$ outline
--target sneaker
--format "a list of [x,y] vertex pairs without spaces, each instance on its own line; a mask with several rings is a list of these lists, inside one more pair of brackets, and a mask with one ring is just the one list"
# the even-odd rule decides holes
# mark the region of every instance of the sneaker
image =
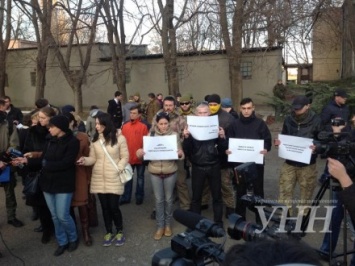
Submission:
[[115,239],[115,246],[120,246],[124,245],[125,241],[125,238],[121,230],[120,232],[116,234]]
[[112,243],[114,239],[114,235],[111,233],[107,233],[104,237],[103,246],[107,246],[105,247],[111,246]]

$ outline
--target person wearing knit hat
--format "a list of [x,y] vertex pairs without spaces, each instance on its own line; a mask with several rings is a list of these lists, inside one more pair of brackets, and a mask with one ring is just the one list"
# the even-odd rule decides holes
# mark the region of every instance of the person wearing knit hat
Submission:
[[221,108],[225,111],[231,114],[234,118],[238,119],[239,117],[238,113],[233,109],[233,104],[231,99],[229,98],[223,98],[221,101]]
[[[228,158],[226,154],[220,154],[221,171],[222,179],[222,195],[223,201],[226,206],[226,218],[230,214],[234,213],[236,204],[235,202],[234,187],[233,189],[232,179],[230,178],[230,174],[232,170],[229,165]],[[219,123],[219,127],[222,127],[226,133],[227,141],[230,136],[230,131],[231,127],[235,120],[232,115],[228,113],[221,108],[221,97],[217,94],[212,94],[205,98],[207,98],[208,105],[210,110],[211,116],[216,115],[218,116]]]
[[[49,122],[49,127],[55,127],[59,129],[64,133],[67,133],[69,130],[69,120],[66,116],[62,115],[59,115],[52,117]],[[60,134],[60,132],[57,132],[55,136],[62,135],[64,135],[65,134]],[[54,135],[51,133],[52,136],[54,136]]]
[[30,169],[42,169],[42,173],[39,182],[40,187],[43,192],[44,197],[51,214],[55,230],[55,234],[58,246],[54,253],[54,256],[61,256],[67,249],[70,253],[78,248],[78,238],[76,226],[74,221],[70,214],[70,209],[73,193],[75,190],[75,175],[76,159],[80,146],[79,142],[73,135],[69,128],[69,119],[61,114],[53,117],[49,120],[49,130],[51,137],[44,150],[40,158],[29,158],[25,157],[17,158],[19,162],[27,164]]
[[75,110],[76,110],[74,106],[70,105],[66,105],[62,107],[62,113],[68,113],[75,112]]

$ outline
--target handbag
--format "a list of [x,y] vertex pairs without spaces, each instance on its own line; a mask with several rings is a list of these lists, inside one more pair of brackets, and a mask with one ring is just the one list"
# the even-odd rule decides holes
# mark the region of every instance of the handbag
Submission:
[[6,166],[2,171],[0,175],[0,183],[8,183],[10,180],[10,166]]
[[118,178],[120,179],[121,183],[125,184],[127,182],[131,180],[133,176],[133,170],[130,164],[128,162],[126,165],[124,170],[122,171],[119,170],[117,165],[116,164],[113,160],[112,158],[107,151],[106,147],[103,144],[102,140],[100,140],[100,143],[105,153],[110,160],[112,164],[113,164],[115,168],[118,172]]
[[39,179],[41,175],[42,171],[37,171],[39,172],[29,172],[24,179],[23,195],[24,193],[25,195],[26,196],[32,196],[37,194],[40,192],[39,185]]

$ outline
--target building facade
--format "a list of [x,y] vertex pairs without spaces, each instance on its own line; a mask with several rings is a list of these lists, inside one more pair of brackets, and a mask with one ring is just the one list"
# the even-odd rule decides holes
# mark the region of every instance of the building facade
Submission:
[[[230,97],[230,86],[228,74],[228,64],[226,55],[224,51],[209,51],[202,53],[187,53],[178,55],[179,82],[181,94],[191,93],[196,101],[202,100],[206,94],[217,93],[224,97]],[[257,94],[262,91],[272,95],[272,89],[278,79],[282,77],[282,47],[277,47],[266,50],[262,49],[250,49],[243,52],[241,71],[243,78],[243,97],[252,97],[257,104],[263,104],[265,99]],[[142,99],[147,100],[148,92],[168,94],[168,86],[164,61],[162,55],[144,55],[144,47],[138,48],[137,53],[133,53],[127,60],[126,81],[127,96],[139,92]],[[5,90],[6,94],[10,96],[15,106],[30,108],[34,106],[35,84],[35,61],[38,51],[34,48],[12,50],[8,52],[7,65],[8,86]],[[108,44],[96,43],[92,51],[91,61],[85,82],[82,88],[83,100],[83,105],[85,109],[94,104],[106,109],[108,99],[112,99],[114,93],[117,89],[113,77]],[[51,49],[47,63],[47,75],[45,93],[45,98],[49,99],[51,103],[60,106],[67,104],[73,104],[73,92],[65,80],[53,51]],[[72,55],[71,67],[72,71],[79,70],[79,57],[77,52]]]

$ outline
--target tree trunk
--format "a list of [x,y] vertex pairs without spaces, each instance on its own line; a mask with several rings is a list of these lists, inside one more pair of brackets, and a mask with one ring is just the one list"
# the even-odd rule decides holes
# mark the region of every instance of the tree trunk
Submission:
[[72,88],[74,95],[74,106],[77,111],[77,113],[81,113],[83,110],[82,92],[81,85],[82,87],[81,83],[75,83],[74,87],[72,87]]
[[1,51],[0,54],[0,95],[2,98],[5,94],[6,76],[6,52]]
[[238,104],[243,97],[243,91],[241,73],[240,69],[241,65],[242,49],[242,37],[243,15],[243,0],[236,0],[232,24],[232,41],[231,41],[228,23],[226,1],[218,0],[220,9],[220,21],[222,32],[222,34],[226,50],[229,66],[229,78],[230,82],[231,98],[235,106]]
[[167,0],[164,8],[161,0],[158,0],[158,4],[162,15],[162,27],[161,34],[163,50],[163,55],[166,68],[168,83],[168,88],[169,94],[175,96],[179,91],[179,84],[177,62],[177,50],[176,35],[176,31],[173,24],[174,8],[174,0]]

